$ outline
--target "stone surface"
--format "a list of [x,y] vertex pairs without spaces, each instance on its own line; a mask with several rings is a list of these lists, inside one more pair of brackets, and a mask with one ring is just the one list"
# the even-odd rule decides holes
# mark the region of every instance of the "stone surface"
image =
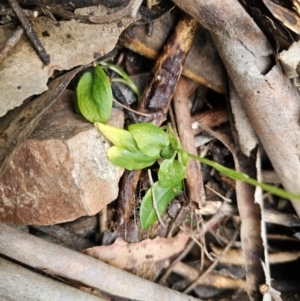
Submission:
[[[106,155],[106,150],[110,146],[108,142],[93,125],[87,122],[81,117],[73,113],[72,108],[55,105],[42,119],[36,129],[16,154],[6,171],[0,178],[0,221],[9,223],[46,225],[69,221],[85,215],[93,215],[97,213],[107,204],[116,199],[118,192],[118,182],[124,170],[115,166],[109,161]],[[114,110],[110,124],[120,127],[123,126],[124,119],[122,111]]]

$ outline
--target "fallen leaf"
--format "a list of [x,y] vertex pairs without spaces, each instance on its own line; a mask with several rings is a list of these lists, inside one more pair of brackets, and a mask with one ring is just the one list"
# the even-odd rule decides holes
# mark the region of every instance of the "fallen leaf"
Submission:
[[[106,54],[114,48],[122,31],[133,21],[127,18],[121,21],[108,24],[87,24],[79,23],[75,20],[58,22],[52,20],[44,17],[35,20],[33,27],[50,57],[51,61],[47,66],[43,66],[43,64],[26,37],[24,36],[14,50],[0,66],[0,117],[4,115],[8,111],[22,104],[25,99],[32,95],[39,94],[47,90],[47,84],[48,78],[52,76],[54,70],[68,70],[80,65],[85,65],[90,63]],[[12,26],[2,26],[0,29],[0,45],[3,45],[13,31]]]
[[121,238],[117,238],[113,244],[108,246],[99,246],[87,249],[83,251],[84,253],[99,259],[118,268],[128,270],[135,269],[144,264],[151,263],[167,259],[183,251],[190,237],[183,233],[179,233],[176,237],[168,238],[157,237],[153,240],[149,239],[144,240],[138,243],[127,243]]

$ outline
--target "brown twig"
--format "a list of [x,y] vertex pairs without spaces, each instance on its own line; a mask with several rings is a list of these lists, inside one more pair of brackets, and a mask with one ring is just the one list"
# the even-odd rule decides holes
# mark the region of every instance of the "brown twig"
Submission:
[[0,63],[1,65],[7,56],[13,49],[19,41],[21,38],[24,32],[24,30],[22,27],[18,27],[13,34],[7,41],[6,43],[0,51]]
[[209,109],[197,114],[192,116],[191,119],[193,131],[194,135],[201,133],[201,126],[199,125],[205,125],[210,128],[212,128],[221,124],[229,121],[228,115],[226,107],[219,107],[217,108]]
[[[14,12],[8,5],[0,4],[0,15],[5,16],[11,16],[15,17],[17,15]],[[38,13],[36,10],[21,9],[26,17],[33,18],[37,17]]]
[[[194,135],[191,126],[191,121],[190,110],[188,104],[188,96],[197,88],[198,84],[195,82],[187,79],[182,76],[178,84],[174,94],[173,104],[175,113],[177,128],[179,136],[183,149],[192,154],[197,155],[197,152],[195,146]],[[192,206],[195,207],[201,207],[201,205],[205,200],[205,194],[202,177],[201,170],[201,166],[198,162],[194,160],[190,160],[187,167],[186,172],[186,184],[188,196]]]
[[56,276],[71,280],[75,283],[88,287],[112,294],[116,296],[132,300],[150,301],[154,300],[191,301],[200,301],[192,297],[158,285],[142,278],[109,265],[101,261],[86,255],[45,241],[32,235],[17,230],[0,222],[0,253],[24,264]]
[[[300,256],[300,251],[294,250],[296,251],[283,251],[281,252],[279,251],[275,253],[271,253],[269,254],[269,258],[270,264],[280,264],[297,260]],[[222,257],[220,261],[221,263],[230,265],[233,264],[241,266],[243,266],[246,264],[246,260],[244,256],[243,251],[240,249],[233,249],[226,253],[227,254]],[[211,247],[214,253],[219,256],[222,253],[223,249],[212,245]],[[261,282],[264,283],[265,281]]]
[[[263,269],[262,270],[261,260],[265,261],[263,240],[261,235],[262,231],[261,225],[262,215],[260,206],[255,201],[254,197],[255,191],[255,187],[243,182],[236,181],[236,189],[237,203],[241,221],[241,237],[242,247],[244,254],[246,271],[247,287],[247,291],[251,300],[260,300],[261,296],[257,289],[258,286],[265,281],[265,277]],[[256,171],[255,160],[252,155],[247,156],[242,152],[238,137],[237,130],[235,126],[234,118],[231,113],[230,117],[232,134],[234,139],[235,149],[233,156],[235,164],[235,168],[237,171],[245,173],[251,177],[256,179]],[[234,88],[230,84],[230,91],[231,97],[238,97],[235,92]],[[228,105],[230,108],[230,103]]]
[[240,231],[236,230],[231,240],[227,245],[223,251],[220,255],[205,272],[189,286],[184,290],[184,293],[188,293],[196,287],[204,278],[208,274],[216,267],[222,257],[230,248],[235,241],[239,232]]
[[159,280],[158,283],[163,285],[164,284],[165,284],[167,278],[171,273],[175,265],[183,259],[191,250],[195,244],[195,241],[193,240],[191,240],[187,245],[185,249],[172,263],[164,273]]
[[139,110],[146,112],[163,112],[162,116],[152,121],[155,124],[159,125],[165,120],[169,105],[182,71],[184,63],[193,41],[197,26],[197,22],[185,14],[175,27],[175,30],[169,39],[167,44],[162,54],[157,60],[152,72],[153,77],[141,98],[139,105]]
[[149,118],[153,117],[153,115],[144,113],[134,110],[127,106],[121,103],[114,99],[113,100],[116,104],[129,111],[135,114],[140,115],[146,117],[151,117]]
[[[120,184],[119,193],[117,201],[118,205],[117,204],[116,221],[116,226],[117,230],[120,235],[125,241],[129,241],[129,236],[132,223],[130,223],[130,219],[132,211],[134,200],[135,202],[135,193],[138,182],[141,174],[141,170],[130,171],[126,170],[125,171],[121,179]],[[139,241],[137,237],[137,240],[130,239],[131,242],[135,242]]]
[[33,29],[30,23],[26,17],[25,16],[21,8],[16,0],[8,0],[9,3],[11,7],[17,16],[23,27],[26,33],[34,48],[44,64],[46,65],[50,63],[50,57],[47,53],[44,47],[41,43],[39,39]]
[[[244,279],[240,279],[232,278],[223,275],[217,272],[212,272],[205,277],[201,277],[198,281],[199,281],[198,285],[204,285],[209,286],[220,289],[245,289],[246,283]],[[173,272],[180,275],[186,279],[191,282],[195,281],[201,275],[201,271],[198,269],[188,265],[188,264],[182,262],[178,262],[173,268]]]
[[[80,290],[70,286],[69,284],[57,281],[34,272],[22,266],[4,259],[0,257],[0,264],[1,268],[0,273],[1,283],[0,281],[1,300],[41,300],[45,301],[66,300],[105,301],[108,299],[106,298],[102,298]],[[19,289],[15,289],[16,281],[16,275],[18,275],[17,285]]]
[[[208,31],[199,26],[192,46],[183,68],[183,75],[207,86],[220,93],[225,94],[225,72],[210,35]],[[171,33],[171,29],[176,21],[174,14],[168,13],[162,18],[157,19],[153,23],[153,34],[151,40],[144,32],[144,27],[137,26],[124,31],[120,37],[119,41],[121,45],[150,59],[157,59],[161,51],[164,47]]]

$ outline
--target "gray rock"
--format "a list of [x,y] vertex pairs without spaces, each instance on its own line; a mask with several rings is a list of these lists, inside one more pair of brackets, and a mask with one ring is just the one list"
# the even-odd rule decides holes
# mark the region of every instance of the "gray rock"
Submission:
[[[118,192],[118,182],[123,172],[121,168],[115,166],[107,159],[106,152],[110,144],[93,125],[87,122],[81,117],[73,113],[71,108],[66,107],[55,110],[51,110],[43,117],[38,126],[27,141],[22,145],[5,172],[0,178],[0,220],[7,223],[22,224],[33,224],[46,225],[70,221],[85,215],[93,215],[97,213],[106,205],[117,198]],[[110,124],[115,126],[122,127],[124,121],[123,112],[114,109]]]

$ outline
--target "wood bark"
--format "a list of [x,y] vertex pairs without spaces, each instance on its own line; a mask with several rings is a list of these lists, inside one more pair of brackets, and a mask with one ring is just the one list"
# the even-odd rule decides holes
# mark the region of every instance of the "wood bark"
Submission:
[[[226,87],[225,83],[226,75],[221,61],[208,31],[199,25],[192,45],[183,67],[182,74],[189,78],[210,88],[222,94],[225,94]],[[150,59],[157,59],[167,40],[176,21],[176,16],[171,12],[153,22],[153,35],[150,37],[145,34],[145,26],[135,26],[127,29],[120,35],[119,43],[123,46],[141,55]]]
[[0,64],[2,64],[2,63],[9,54],[10,53],[11,53],[17,43],[18,43],[22,36],[24,32],[24,30],[23,28],[19,26],[12,35],[7,41],[5,45],[1,48],[0,53]]
[[34,300],[53,301],[105,301],[108,299],[101,298],[72,287],[67,284],[62,283],[29,270],[21,266],[4,259],[0,257],[0,295],[2,300],[9,300],[11,301],[15,300],[30,301]]
[[188,301],[193,301],[200,300],[158,285],[154,283],[118,269],[92,257],[47,242],[32,235],[17,230],[0,222],[0,252],[1,254],[32,267],[46,272],[52,275],[68,279],[85,286],[100,290],[117,296],[134,300],[148,301],[157,300]]
[[[142,97],[138,107],[139,111],[149,113],[157,114],[152,122],[157,125],[162,124],[166,119],[168,109],[174,92],[182,71],[184,63],[193,41],[197,27],[197,22],[193,19],[186,15],[184,15],[177,24],[174,31],[170,37],[166,46],[160,57],[157,60],[152,72],[152,78]],[[145,117],[142,117],[140,121],[144,121]]]
[[[247,283],[247,290],[251,300],[261,300],[262,296],[258,289],[261,284],[265,282],[265,276],[261,262],[261,261],[265,262],[264,249],[263,241],[261,235],[262,230],[261,225],[262,215],[260,206],[255,201],[254,195],[255,193],[255,187],[246,183],[240,181],[236,181],[236,192],[238,209],[241,220],[241,237],[242,247],[245,264]],[[244,138],[251,142],[250,137],[253,131],[251,125],[249,125],[249,129],[239,123],[239,115],[231,113],[236,102],[241,102],[234,88],[230,83],[229,85],[230,97],[228,105],[230,112],[231,131],[232,133],[235,147],[233,153],[236,170],[244,173],[253,178],[257,177],[256,173],[255,156],[250,152],[257,146],[257,139],[251,143],[250,151],[243,150],[242,147],[244,145],[238,131],[244,131],[243,134]],[[247,116],[244,116],[244,121],[247,121]]]
[[[178,84],[174,94],[173,103],[178,133],[182,146],[184,150],[197,156],[197,149],[196,151],[194,136],[191,125],[191,120],[190,111],[188,103],[188,97],[192,92],[188,90],[192,90],[196,89],[195,83],[188,80],[183,77],[181,77]],[[199,162],[195,160],[189,160],[189,162],[186,171],[186,177],[185,181],[187,190],[188,197],[192,206],[198,208],[205,202],[205,193],[201,171],[201,166]]]

